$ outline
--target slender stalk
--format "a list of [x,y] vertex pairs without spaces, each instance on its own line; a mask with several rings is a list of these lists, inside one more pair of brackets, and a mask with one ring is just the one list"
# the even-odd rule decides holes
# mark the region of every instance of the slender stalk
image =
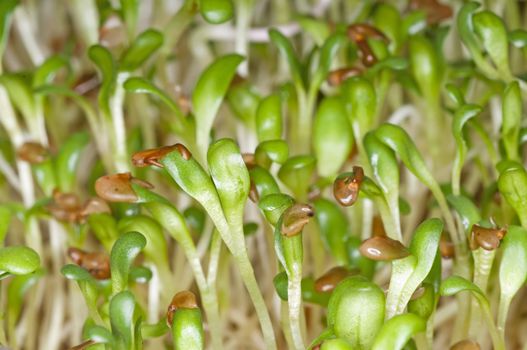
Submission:
[[255,277],[253,268],[245,250],[245,254],[236,254],[234,257],[240,271],[241,277],[253,303],[258,317],[259,318],[266,345],[266,349],[271,350],[277,349],[276,346],[276,342],[273,327],[265,302],[259,288]]
[[121,71],[116,78],[116,88],[110,100],[110,106],[113,130],[114,154],[115,168],[117,172],[125,172],[129,171],[128,157],[126,141],[126,127],[124,119],[123,105],[124,101],[125,91],[122,85],[127,79],[129,74]]
[[291,334],[295,350],[305,350],[300,323],[301,301],[301,288],[302,268],[302,264],[294,264],[293,270],[290,276],[288,276],[288,301],[289,317],[291,330]]

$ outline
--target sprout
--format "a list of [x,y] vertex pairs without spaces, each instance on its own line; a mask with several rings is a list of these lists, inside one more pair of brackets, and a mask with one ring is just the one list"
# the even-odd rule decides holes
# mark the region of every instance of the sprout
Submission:
[[502,228],[497,229],[491,228],[487,228],[477,225],[473,225],[470,238],[470,249],[474,250],[480,247],[486,250],[494,250],[498,248],[502,239],[503,239],[507,232],[507,230]]
[[362,243],[360,247],[360,251],[362,255],[373,260],[384,261],[395,260],[404,258],[410,255],[410,253],[406,247],[400,242],[387,237],[377,236],[366,240]]
[[96,279],[100,280],[104,280],[110,278],[110,258],[107,254],[95,252],[89,253],[77,248],[69,248],[67,253],[70,258],[78,265],[86,270]]
[[332,268],[325,273],[315,281],[314,287],[317,292],[329,292],[333,291],[340,282],[352,274],[349,270],[342,266],[338,266]]
[[38,164],[42,163],[49,158],[49,150],[41,144],[37,142],[26,142],[20,146],[17,150],[17,156],[22,160],[27,162],[31,164]]
[[300,204],[295,204],[289,208],[284,212],[282,221],[281,232],[284,236],[289,237],[294,236],[300,233],[305,225],[309,222],[310,218],[314,216],[314,212],[312,207],[308,205]]
[[346,206],[351,206],[357,201],[361,184],[364,178],[364,174],[361,167],[355,166],[352,173],[345,173],[338,176],[334,182],[333,187],[333,194],[335,198],[341,205]]
[[158,148],[145,150],[137,152],[132,155],[132,164],[137,167],[143,167],[151,165],[156,166],[161,168],[164,166],[159,161],[169,153],[173,151],[178,151],[182,156],[185,160],[189,160],[192,156],[190,152],[184,145],[180,144],[176,144],[169,146],[165,146]]
[[139,199],[132,187],[132,183],[147,189],[153,188],[153,185],[145,181],[135,178],[129,173],[117,173],[119,174],[106,175],[97,179],[95,186],[95,190],[98,196],[107,201],[112,202],[136,203]]

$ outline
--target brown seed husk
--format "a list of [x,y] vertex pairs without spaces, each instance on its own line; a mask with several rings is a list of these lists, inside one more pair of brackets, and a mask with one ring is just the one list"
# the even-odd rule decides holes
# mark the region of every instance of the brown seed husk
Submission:
[[289,208],[284,212],[283,217],[281,229],[281,233],[285,236],[290,237],[299,234],[302,230],[305,225],[309,222],[310,218],[314,216],[314,209],[310,205],[297,203]]
[[359,249],[360,253],[364,256],[370,259],[380,261],[387,261],[401,259],[406,257],[410,255],[409,250],[400,242],[396,240],[386,237],[377,236],[363,241]]
[[18,158],[31,164],[39,164],[45,161],[49,156],[49,150],[39,143],[30,141],[23,144],[18,148],[16,153]]
[[446,259],[450,259],[454,257],[455,255],[455,248],[453,243],[449,240],[447,235],[442,233],[439,246],[441,256]]
[[362,69],[361,69],[357,67],[344,67],[346,68],[342,68],[335,70],[331,71],[328,75],[327,80],[330,86],[338,86],[342,84],[343,82],[349,78],[362,74]]
[[131,183],[133,183],[149,189],[154,187],[149,183],[139,179],[133,178],[130,173],[117,173],[119,174],[106,175],[99,178],[95,183],[95,189],[98,196],[103,199],[109,202],[121,202],[134,203],[138,201],[138,197],[131,187]]
[[350,175],[346,176],[340,176],[334,181],[333,188],[333,193],[336,200],[343,206],[350,206],[354,204],[357,200],[359,195],[360,190],[360,186],[364,178],[364,174],[362,168],[357,166],[353,166],[353,171]]
[[171,328],[173,319],[173,314],[179,309],[193,309],[198,308],[196,297],[193,292],[187,291],[182,291],[175,294],[168,308],[166,318],[167,316],[167,323]]
[[474,250],[480,247],[484,249],[489,251],[494,250],[498,248],[502,239],[503,239],[506,234],[506,229],[502,228],[487,228],[474,224],[472,227],[470,243],[470,248]]
[[314,285],[314,289],[318,292],[329,292],[336,288],[337,285],[344,279],[352,274],[348,269],[342,266],[338,266],[332,268],[325,273],[315,281]]

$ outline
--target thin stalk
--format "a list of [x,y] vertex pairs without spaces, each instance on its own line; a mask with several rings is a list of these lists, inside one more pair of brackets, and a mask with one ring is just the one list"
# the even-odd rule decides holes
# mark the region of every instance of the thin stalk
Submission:
[[240,271],[241,277],[244,284],[247,289],[254,306],[261,325],[262,330],[267,350],[276,350],[276,342],[273,327],[265,302],[259,288],[255,277],[253,268],[247,254],[244,248],[244,253],[240,254],[238,251],[234,258]]
[[248,32],[250,25],[253,0],[238,0],[236,3],[236,30],[235,47],[235,51],[246,58],[238,67],[238,73],[245,78],[248,74],[249,61],[248,38]]
[[124,101],[125,92],[123,85],[129,75],[127,72],[122,72],[117,75],[116,82],[116,88],[110,100],[110,106],[113,130],[114,152],[114,156],[115,168],[117,172],[125,172],[129,171],[128,157],[126,141],[126,127],[124,119],[123,105]]
[[[478,286],[484,293],[486,293],[488,281],[495,255],[495,251],[487,251],[481,248],[474,252],[474,284]],[[478,340],[481,336],[482,331],[481,324],[481,311],[476,302],[473,299],[469,322],[470,325],[469,334],[473,336]]]
[[498,315],[497,328],[499,333],[502,340],[503,342],[505,339],[505,329],[507,318],[508,313],[512,299],[512,296],[508,295],[505,295],[501,294],[499,302]]
[[295,350],[305,350],[300,323],[301,301],[301,290],[302,268],[302,263],[295,263],[288,279],[288,302],[289,318],[291,330],[291,334]]
[[488,304],[482,303],[483,316],[488,328],[492,341],[494,350],[505,350],[504,342],[499,333],[493,320],[493,317]]

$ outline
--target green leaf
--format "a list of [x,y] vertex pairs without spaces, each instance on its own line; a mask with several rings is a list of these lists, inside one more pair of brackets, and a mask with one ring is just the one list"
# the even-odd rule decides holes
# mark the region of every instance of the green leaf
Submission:
[[146,244],[144,248],[144,253],[147,258],[156,264],[157,267],[163,267],[168,266],[169,262],[168,257],[166,241],[161,227],[158,222],[147,216],[143,215],[133,215],[135,216],[125,217],[119,221],[118,228],[121,233],[136,231],[143,235],[146,239]]
[[11,209],[5,205],[0,205],[0,247],[3,247],[5,238],[9,230],[10,225],[11,221],[12,215]]
[[519,161],[520,159],[519,152],[519,142],[522,114],[522,101],[520,88],[518,82],[516,81],[509,84],[503,93],[502,114],[503,118],[501,132],[502,140],[508,159]]
[[269,171],[259,166],[254,166],[249,172],[250,178],[256,187],[257,192],[259,196],[259,198],[263,198],[271,194],[280,193],[279,187],[274,178]]
[[197,144],[203,161],[205,158],[209,143],[210,132],[216,115],[233,77],[239,64],[243,61],[243,56],[232,54],[219,58],[209,66],[201,75],[196,85],[192,99],[192,103],[196,120],[196,136]]
[[340,169],[347,159],[352,147],[354,139],[351,127],[348,121],[345,108],[340,98],[336,97],[328,97],[322,101],[316,114],[313,129],[313,147],[317,161],[317,166],[318,174],[323,177],[330,177],[335,175]]
[[299,88],[305,89],[305,84],[303,76],[302,71],[301,65],[295,53],[293,46],[289,40],[280,32],[276,29],[272,29],[269,31],[269,35],[272,42],[277,46],[279,51],[283,58],[287,61],[293,81],[296,87]]
[[303,155],[301,156],[295,156],[290,158],[283,164],[278,173],[279,178],[294,194],[296,198],[301,199],[306,195],[316,166],[316,159],[310,155]]
[[175,350],[200,350],[204,349],[205,337],[203,329],[201,312],[199,308],[183,308],[176,310],[173,316],[172,327],[172,336]]
[[501,194],[517,213],[523,227],[527,227],[527,172],[521,164],[517,163],[511,163],[513,164],[500,171],[498,182],[498,187]]
[[61,270],[62,275],[64,275],[66,279],[73,280],[78,282],[80,281],[84,282],[95,283],[95,280],[91,274],[85,269],[77,265],[72,264],[68,264],[64,266],[63,266]]
[[376,121],[376,107],[377,103],[376,98],[376,94],[373,85],[366,79],[360,77],[356,77],[347,80],[344,87],[344,96],[350,105],[349,116],[356,140],[362,139],[363,135],[375,125]]
[[86,334],[89,339],[95,341],[96,343],[107,344],[111,344],[115,341],[111,333],[107,328],[100,326],[94,325],[96,326],[92,326],[86,330]]
[[440,90],[442,77],[441,70],[441,63],[439,59],[440,55],[436,51],[432,43],[423,36],[418,35],[411,38],[409,44],[410,65],[413,76],[418,85],[421,92],[427,101],[437,101],[440,97]]
[[129,232],[120,236],[112,248],[110,258],[111,277],[112,285],[112,293],[114,295],[128,288],[128,277],[131,265],[136,256],[143,250],[147,242],[144,236],[137,232]]
[[5,0],[0,2],[0,58],[2,58],[7,42],[9,31],[10,24],[11,20],[11,15],[13,11],[20,1],[16,0]]
[[272,140],[264,141],[258,145],[255,151],[255,160],[257,164],[265,168],[269,168],[272,162],[282,164],[287,160],[289,153],[289,148],[287,142],[278,139],[276,140]]
[[16,276],[12,278],[7,288],[7,311],[8,329],[14,329],[20,315],[24,302],[24,298],[27,292],[36,284],[39,279],[43,277],[45,273],[43,269],[37,269],[34,273],[25,275]]
[[387,234],[391,239],[401,240],[399,201],[399,167],[394,152],[388,147],[378,140],[373,132],[368,132],[364,138],[363,142],[373,173],[374,178],[381,189],[387,204],[390,210],[391,218],[394,222],[394,226],[393,230],[388,230]]
[[362,277],[358,276],[354,276],[341,281],[334,290],[330,299],[328,307],[328,327],[332,327],[336,336],[347,340],[354,348],[363,349],[369,349],[373,343],[375,336],[381,328],[384,320],[385,302],[384,293],[378,286]]
[[488,301],[485,295],[478,286],[467,280],[461,277],[453,275],[449,277],[443,281],[440,287],[440,294],[443,296],[451,296],[464,291],[470,291],[478,300],[488,304]]
[[232,139],[221,139],[212,144],[208,152],[208,162],[212,178],[221,202],[222,207],[228,222],[231,224],[231,220],[235,218],[241,220],[246,200],[248,196],[250,185],[250,177],[238,147]]
[[398,9],[392,5],[388,3],[379,3],[375,8],[373,15],[373,22],[375,27],[377,28],[387,36],[390,42],[391,52],[395,52],[398,47],[399,47],[402,36],[402,24],[401,17],[400,13]]
[[133,294],[128,291],[121,291],[112,297],[109,308],[110,308],[110,321],[113,335],[116,339],[118,345],[117,348],[129,349],[133,349],[134,337],[134,322],[135,300]]
[[29,127],[35,124],[33,121],[37,115],[36,110],[36,103],[31,86],[31,83],[28,79],[28,77],[22,74],[4,74],[0,76],[0,82],[5,88],[13,105],[20,111]]
[[456,151],[456,155],[452,169],[452,185],[454,194],[460,194],[460,178],[467,151],[467,147],[463,132],[464,125],[471,119],[477,116],[481,111],[481,107],[476,105],[466,104],[456,111],[452,124],[452,130],[457,146]]
[[58,182],[59,188],[62,192],[72,192],[77,178],[77,167],[82,153],[90,140],[90,135],[86,132],[79,132],[71,136],[63,143],[55,163],[55,171]]
[[279,193],[275,193],[266,196],[262,198],[258,204],[259,207],[263,212],[266,218],[271,225],[275,226],[279,220],[283,212],[288,208],[294,203],[294,199],[286,194]]
[[527,46],[527,31],[520,29],[515,29],[517,30],[510,31],[508,34],[508,38],[510,43],[514,46],[518,48],[523,48]]
[[320,350],[352,350],[354,349],[346,340],[337,338],[335,339],[329,339],[323,342],[321,348],[320,346]]
[[99,92],[98,101],[101,109],[106,117],[111,116],[110,107],[109,103],[116,77],[116,64],[111,54],[108,49],[100,45],[97,44],[92,46],[88,50],[88,55],[90,59],[97,67],[101,75],[102,85]]
[[212,24],[220,24],[230,20],[233,16],[234,8],[231,0],[200,0],[200,12],[204,19],[208,22]]
[[499,276],[501,297],[511,299],[525,283],[527,276],[527,230],[517,226],[508,226],[507,233],[502,242],[501,246],[503,253],[502,259],[500,263]]
[[346,36],[340,33],[337,33],[332,35],[325,41],[320,50],[320,57],[318,67],[312,79],[310,89],[318,89],[318,88],[326,78],[331,68],[332,62],[337,54],[339,49],[347,43],[347,39]]
[[138,267],[133,267],[130,269],[129,276],[130,280],[131,280],[136,283],[145,284],[149,282],[152,278],[153,275],[152,270],[146,267],[142,266],[136,266]]
[[502,19],[491,11],[484,10],[474,15],[473,20],[474,31],[479,37],[485,49],[499,72],[505,76],[502,77],[506,79],[512,76],[509,67],[508,46],[508,42],[507,31]]
[[326,248],[337,263],[339,265],[349,265],[346,243],[348,237],[348,221],[345,215],[335,203],[323,198],[319,198],[314,203],[316,221],[319,227],[322,240]]
[[89,225],[96,237],[99,242],[105,247],[106,251],[110,252],[112,247],[114,243],[118,237],[118,233],[117,224],[115,219],[112,215],[105,213],[99,214],[93,214],[89,216],[87,220]]
[[428,169],[421,155],[410,137],[405,130],[398,126],[385,123],[378,128],[375,132],[375,136],[395,152],[410,171],[420,180],[433,191],[438,190],[439,186]]
[[281,139],[282,135],[282,124],[281,99],[279,94],[273,94],[261,100],[261,101],[256,112],[256,130],[259,142],[270,140]]
[[43,62],[36,70],[34,74],[32,84],[34,88],[38,87],[45,84],[49,84],[55,75],[56,72],[61,68],[68,65],[68,62],[65,57],[56,55],[50,57]]
[[454,103],[456,108],[460,108],[464,105],[466,104],[463,94],[458,86],[452,84],[448,84],[445,86],[446,92],[449,97]]
[[303,301],[319,305],[325,307],[328,305],[331,293],[325,292],[319,292],[315,290],[315,280],[311,277],[307,277],[302,279],[301,283],[301,287],[302,299]]
[[140,0],[120,0],[121,10],[121,14],[126,25],[127,29],[128,37],[132,39],[135,35],[139,13],[139,8]]
[[472,201],[468,198],[462,195],[448,195],[447,198],[448,202],[457,213],[465,230],[468,234],[473,224],[477,223],[482,220],[478,209]]
[[288,300],[288,279],[286,271],[282,271],[277,274],[273,279],[273,284],[277,293],[281,300],[286,301]]
[[[419,297],[415,299],[411,299],[408,304],[408,312],[416,315],[424,319],[424,320],[428,320],[430,316],[435,310],[436,302],[436,298],[434,289],[434,285],[424,282],[421,288],[425,289],[424,290],[423,294]],[[440,263],[440,255],[436,255],[439,259],[439,265]],[[441,277],[439,274],[439,280]]]
[[303,15],[296,18],[302,30],[310,35],[317,46],[322,46],[324,42],[330,35],[330,28],[327,22],[307,15]]
[[23,275],[34,272],[40,265],[40,257],[33,249],[23,246],[8,246],[0,249],[0,270],[2,274]]
[[120,61],[120,69],[127,71],[133,71],[139,68],[147,59],[151,57],[153,53],[161,47],[163,43],[163,36],[158,30],[148,29],[137,37],[128,49],[124,53]]
[[124,89],[131,92],[138,93],[143,93],[152,95],[158,98],[169,107],[174,114],[179,118],[184,118],[184,115],[180,108],[178,104],[174,102],[170,96],[146,79],[139,77],[132,77],[125,81],[123,85]]
[[246,81],[232,85],[227,95],[227,100],[231,109],[233,110],[235,116],[245,123],[251,129],[254,127],[257,110],[261,100],[260,95],[256,92],[254,87]]
[[435,257],[438,253],[439,242],[443,227],[441,220],[433,218],[425,221],[418,226],[415,231],[409,248],[411,255],[406,258],[394,261],[392,265],[392,274],[387,299],[387,317],[390,318],[403,312],[411,297],[430,272],[434,263]]
[[398,350],[403,349],[407,342],[415,335],[419,333],[424,332],[426,328],[426,324],[425,320],[418,316],[410,313],[396,316],[387,321],[382,327],[375,339],[372,350],[378,350],[389,349]]

